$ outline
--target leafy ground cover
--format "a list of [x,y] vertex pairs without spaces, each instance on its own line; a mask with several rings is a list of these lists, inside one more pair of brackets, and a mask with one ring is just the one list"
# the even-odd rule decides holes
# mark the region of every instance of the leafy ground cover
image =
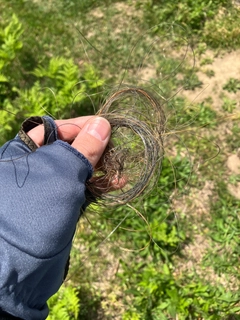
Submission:
[[57,118],[93,113],[106,97],[123,83],[145,87],[164,98],[164,107],[167,119],[164,138],[165,156],[159,181],[152,194],[133,203],[134,210],[128,207],[109,208],[93,205],[79,223],[72,253],[69,277],[59,294],[50,300],[50,319],[122,319],[126,320],[196,319],[240,319],[240,293],[239,289],[240,235],[239,203],[240,199],[240,161],[238,155],[240,132],[239,126],[240,96],[239,76],[240,64],[239,38],[240,12],[238,3],[227,1],[147,1],[58,1],[0,0],[0,97],[1,143],[16,133],[22,120],[31,114],[40,115],[48,113]]

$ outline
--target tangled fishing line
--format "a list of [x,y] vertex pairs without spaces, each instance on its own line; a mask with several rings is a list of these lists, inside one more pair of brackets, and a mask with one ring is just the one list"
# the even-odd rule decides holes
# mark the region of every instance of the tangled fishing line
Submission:
[[[94,178],[87,183],[88,192],[97,199],[106,200],[110,205],[125,204],[150,191],[154,185],[161,171],[161,165],[164,153],[163,140],[163,135],[165,127],[165,117],[162,105],[159,100],[151,93],[143,89],[135,87],[125,87],[111,95],[100,109],[97,114],[107,119],[111,125],[112,133],[110,142],[101,158],[98,170],[95,174]],[[110,181],[118,181],[125,178],[126,182],[124,187],[119,190],[111,190]]]

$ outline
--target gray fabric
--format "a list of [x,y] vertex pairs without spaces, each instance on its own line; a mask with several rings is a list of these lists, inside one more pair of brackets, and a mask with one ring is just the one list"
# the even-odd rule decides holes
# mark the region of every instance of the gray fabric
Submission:
[[58,140],[49,145],[43,146],[32,152],[18,136],[0,148],[0,258],[0,308],[8,313],[26,320],[39,319],[45,319],[49,313],[46,302],[59,288],[63,281],[65,265],[68,259],[77,222],[79,218],[81,206],[85,206],[85,182],[92,176],[92,166],[84,156],[65,142]]

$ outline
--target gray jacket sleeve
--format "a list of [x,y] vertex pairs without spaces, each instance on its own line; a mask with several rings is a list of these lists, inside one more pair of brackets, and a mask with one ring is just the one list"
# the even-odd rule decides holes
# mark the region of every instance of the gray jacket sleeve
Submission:
[[0,309],[20,318],[28,320],[37,319],[45,319],[49,313],[46,302],[59,288],[62,283],[64,275],[64,269],[69,256],[73,237],[81,208],[85,203],[85,182],[91,177],[92,167],[88,160],[80,153],[67,143],[57,139],[50,144],[41,147],[32,152],[24,142],[18,136],[0,148],[0,269]]

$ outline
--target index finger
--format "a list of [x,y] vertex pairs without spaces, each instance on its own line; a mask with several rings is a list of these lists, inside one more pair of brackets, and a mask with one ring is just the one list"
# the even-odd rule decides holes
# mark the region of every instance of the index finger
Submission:
[[57,126],[58,133],[59,139],[69,142],[73,141],[79,133],[87,121],[88,121],[95,116],[81,116],[83,117],[79,117],[65,120],[56,120],[55,122]]
[[[57,127],[58,135],[59,139],[63,140],[67,142],[72,142],[79,133],[86,122],[94,116],[84,116],[80,117],[63,120],[55,120],[56,125]],[[38,126],[32,129],[27,133],[30,138],[34,141],[36,145],[41,146],[43,145],[44,135],[44,126],[42,125],[38,125]]]

